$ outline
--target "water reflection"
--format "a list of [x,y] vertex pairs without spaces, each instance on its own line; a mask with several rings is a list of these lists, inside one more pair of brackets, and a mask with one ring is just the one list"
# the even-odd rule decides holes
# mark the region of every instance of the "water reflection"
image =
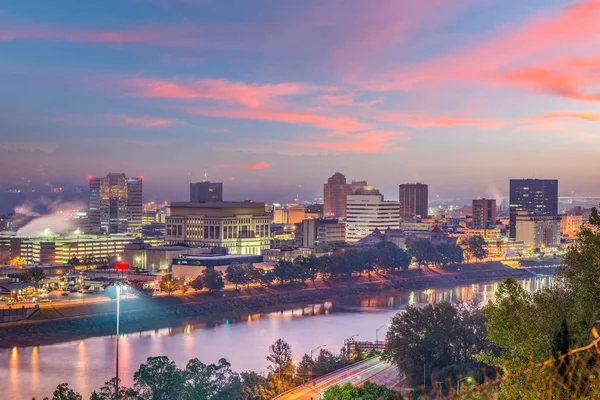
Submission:
[[[317,345],[326,343],[328,350],[337,352],[345,338],[357,332],[361,340],[374,340],[376,329],[388,322],[390,317],[408,305],[422,305],[443,301],[479,301],[482,305],[493,299],[500,282],[495,282],[442,288],[400,291],[364,297],[353,297],[294,307],[263,313],[234,313],[218,317],[189,320],[176,326],[120,335],[120,376],[125,385],[130,385],[133,374],[148,356],[166,355],[183,368],[190,358],[196,357],[207,363],[216,362],[222,357],[226,357],[237,371],[249,370],[264,371],[266,367],[265,354],[270,343],[281,337],[291,344],[295,357],[299,358]],[[49,395],[58,384],[67,381],[86,398],[92,390],[99,389],[114,373],[116,339],[114,335],[46,346],[5,350],[0,350],[0,381],[7,383],[1,399],[18,400]],[[527,279],[520,281],[524,288],[531,291],[551,285],[552,277]]]

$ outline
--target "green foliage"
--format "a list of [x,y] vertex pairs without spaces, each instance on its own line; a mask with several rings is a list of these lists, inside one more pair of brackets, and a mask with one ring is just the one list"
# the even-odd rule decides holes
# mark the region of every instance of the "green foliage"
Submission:
[[489,340],[502,350],[499,359],[487,358],[485,362],[500,365],[506,364],[514,365],[515,361],[526,363],[531,359],[535,362],[540,362],[551,357],[552,343],[555,330],[559,327],[569,307],[569,295],[562,287],[558,286],[544,289],[532,295],[528,292],[513,278],[507,278],[499,287],[496,293],[496,301],[488,303],[481,311],[486,319],[485,324]]
[[146,364],[142,364],[134,375],[135,388],[138,390],[144,399],[159,400],[180,400],[180,393],[185,381],[184,373],[176,367],[176,364],[165,356],[158,357],[148,357]]
[[463,262],[463,251],[461,247],[457,245],[453,245],[449,243],[443,242],[436,246],[437,260],[438,264],[445,267],[451,264],[459,264]]
[[429,265],[435,263],[437,259],[437,252],[435,246],[427,239],[419,238],[409,245],[408,250],[409,254],[419,266],[424,265]]
[[323,395],[323,400],[399,400],[403,398],[400,393],[391,390],[384,386],[378,385],[368,381],[361,387],[356,387],[349,383],[345,384],[344,386],[334,385],[326,390]]
[[171,274],[165,274],[161,279],[159,283],[160,290],[166,293],[170,296],[175,291],[180,289],[181,283],[180,279],[173,278]]
[[43,270],[41,268],[37,267],[33,267],[28,269],[22,273],[21,273],[19,277],[20,281],[27,283],[31,283],[33,282],[38,283],[43,279],[45,278],[45,274]]
[[488,256],[487,250],[485,246],[485,242],[484,238],[480,235],[475,235],[469,237],[463,244],[463,248],[464,252],[468,255],[468,258],[472,257],[476,259],[478,263],[482,259]]
[[60,383],[57,387],[53,393],[52,400],[82,400],[82,396],[78,393],[69,388],[68,383]]
[[[113,378],[105,383],[104,386],[100,388],[99,392],[94,391],[91,395],[90,400],[115,400],[116,398],[115,394],[116,384],[116,378]],[[137,400],[140,398],[138,393],[135,389],[122,386],[119,385],[119,389],[118,400]]]
[[452,304],[448,302],[434,303],[421,308],[410,306],[406,308],[405,312],[396,314],[392,320],[391,326],[388,330],[386,347],[382,357],[386,360],[395,363],[402,374],[405,374],[408,385],[413,386],[423,385],[427,386],[430,382],[423,382],[424,375],[422,371],[431,371],[436,368],[441,368],[455,364],[476,363],[475,355],[483,351],[494,351],[493,347],[487,339],[483,316],[476,304]]
[[247,283],[248,279],[246,272],[246,268],[241,264],[234,262],[228,266],[225,272],[225,275],[228,282],[235,284],[235,289],[238,290],[238,285],[242,285]]
[[389,271],[400,270],[406,270],[409,268],[411,261],[411,256],[404,250],[395,245],[393,242],[383,241],[374,246],[379,252],[379,259],[384,268]]
[[294,280],[296,272],[293,263],[289,261],[283,260],[279,260],[276,265],[273,269],[273,272],[275,276],[280,282],[282,284],[288,281],[290,282]]
[[204,269],[202,277],[203,277],[203,286],[209,290],[209,292],[217,292],[223,289],[225,284],[224,283],[223,277],[221,272],[216,270],[213,268],[208,267]]
[[559,281],[571,294],[573,302],[572,306],[569,310],[569,315],[568,319],[570,335],[575,346],[580,346],[588,343],[590,339],[590,334],[593,323],[600,318],[600,216],[597,209],[593,208],[589,219],[588,226],[584,226],[578,235],[578,242],[570,248],[557,272],[557,277]]
[[203,289],[204,287],[203,277],[200,275],[191,281],[189,286],[193,289],[197,291],[199,291]]

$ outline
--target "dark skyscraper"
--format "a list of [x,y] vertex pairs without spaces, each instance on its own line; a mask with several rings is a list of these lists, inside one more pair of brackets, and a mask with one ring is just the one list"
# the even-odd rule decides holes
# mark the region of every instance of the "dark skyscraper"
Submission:
[[346,179],[344,175],[338,172],[336,173],[328,179],[328,183],[324,184],[324,204],[323,215],[327,217],[346,218],[346,196],[352,193],[352,189],[351,185],[346,183]]
[[510,238],[516,238],[516,220],[518,214],[531,215],[558,215],[558,180],[530,179],[510,179],[510,213],[509,218]]
[[414,184],[401,184],[399,187],[400,215],[401,219],[410,219],[416,216],[424,217],[428,217],[428,185],[420,183],[416,183]]
[[209,182],[206,170],[205,172],[204,180],[200,182],[190,183],[190,202],[223,202],[223,182]]
[[143,195],[143,178],[128,178],[124,173],[111,173],[104,177],[89,177],[89,219],[90,233],[101,234],[130,233],[136,233],[141,231],[142,227]]

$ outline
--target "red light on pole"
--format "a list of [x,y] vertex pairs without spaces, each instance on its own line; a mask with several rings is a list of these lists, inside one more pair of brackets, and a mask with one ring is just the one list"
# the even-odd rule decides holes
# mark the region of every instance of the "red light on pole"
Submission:
[[115,264],[115,268],[118,270],[127,270],[129,269],[129,265],[126,263],[122,262],[118,262]]

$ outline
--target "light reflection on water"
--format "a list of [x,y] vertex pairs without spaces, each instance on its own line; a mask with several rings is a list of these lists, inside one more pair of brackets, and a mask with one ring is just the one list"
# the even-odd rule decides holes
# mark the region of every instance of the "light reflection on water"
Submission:
[[[268,345],[278,338],[282,338],[290,343],[297,359],[318,345],[325,344],[330,351],[337,352],[347,337],[359,333],[359,340],[374,340],[375,329],[387,323],[396,312],[410,304],[421,306],[433,302],[478,300],[482,305],[494,299],[494,294],[500,282],[494,283],[466,285],[437,289],[405,291],[339,300],[290,308],[271,313],[239,313],[218,318],[191,320],[172,327],[121,335],[119,341],[119,371],[124,384],[131,385],[133,374],[148,356],[166,355],[183,368],[189,359],[196,357],[206,363],[216,362],[221,357],[227,358],[236,371],[253,370],[265,373],[267,365],[266,356]],[[52,345],[6,349],[0,349],[0,381],[5,383],[2,399],[15,400],[48,397],[59,383],[67,382],[87,398],[91,391],[99,389],[114,373],[115,357],[115,337],[97,337]],[[530,292],[551,285],[552,277],[522,279],[522,286]]]

